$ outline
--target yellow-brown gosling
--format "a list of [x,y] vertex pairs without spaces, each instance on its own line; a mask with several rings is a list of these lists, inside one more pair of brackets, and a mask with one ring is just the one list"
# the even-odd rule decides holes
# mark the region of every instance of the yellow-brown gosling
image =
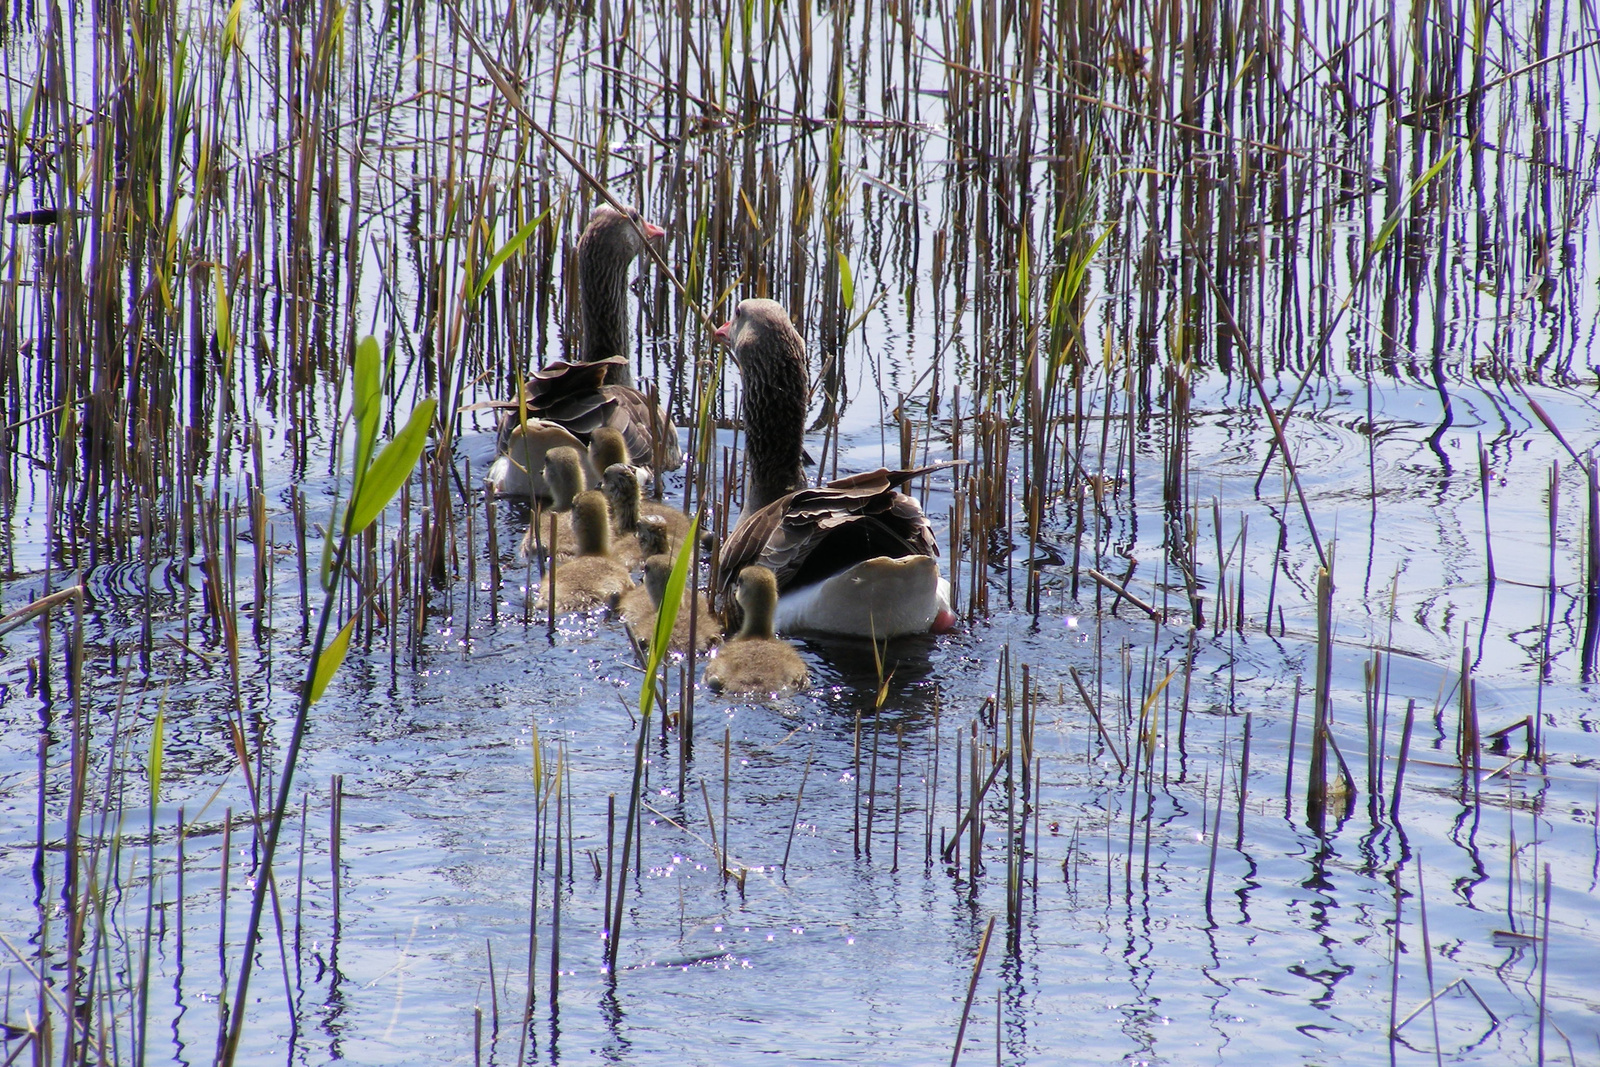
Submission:
[[533,557],[537,547],[543,546],[548,556],[550,535],[550,513],[557,514],[555,558],[570,557],[576,553],[571,514],[575,497],[584,490],[586,478],[583,463],[583,454],[575,447],[559,446],[549,450],[544,457],[543,477],[550,493],[551,502],[532,517],[519,547],[521,559],[527,560]]
[[[675,559],[665,554],[654,554],[644,561],[643,587],[624,593],[617,605],[617,610],[637,640],[647,645],[652,640],[660,607],[665,600],[667,586]],[[669,645],[671,651],[683,653],[689,648],[690,612],[692,598],[698,607],[698,615],[695,625],[695,644],[698,651],[706,651],[721,638],[722,624],[708,609],[707,598],[703,592],[693,598],[689,589],[685,587]]]
[[636,531],[641,552],[648,558],[655,555],[673,555],[669,552],[670,540],[666,531],[666,525],[661,519],[651,516],[641,516]]
[[612,464],[630,464],[630,455],[623,434],[611,426],[602,426],[592,433],[589,440],[587,473],[589,480],[588,488],[601,489],[600,476]]
[[668,539],[667,553],[674,555],[691,529],[691,521],[684,512],[657,501],[643,498],[639,470],[623,465],[613,465],[603,469],[601,485],[612,511],[614,527],[619,533],[637,534],[640,521],[648,517],[659,521]]
[[731,694],[767,693],[777,694],[804,689],[808,683],[808,671],[794,648],[774,635],[773,621],[778,601],[777,583],[771,570],[758,564],[744,567],[739,575],[736,596],[743,611],[743,625],[738,634],[723,644],[708,663],[704,675],[705,682],[714,691]]
[[[572,513],[573,532],[578,554],[573,558],[557,564],[554,569],[555,611],[563,614],[588,609],[613,602],[635,586],[627,568],[610,553],[610,523],[604,498],[598,491],[585,491],[575,498]],[[548,575],[538,584],[536,607],[545,608],[551,579]]]

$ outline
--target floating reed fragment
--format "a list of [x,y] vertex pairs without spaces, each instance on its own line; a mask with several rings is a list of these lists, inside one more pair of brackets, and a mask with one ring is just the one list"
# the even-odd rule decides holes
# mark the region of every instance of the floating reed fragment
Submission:
[[959,1059],[978,981],[986,955],[996,918],[991,915],[988,920],[985,931],[980,943],[969,981],[960,1024],[952,1052],[951,1067],[955,1067]]

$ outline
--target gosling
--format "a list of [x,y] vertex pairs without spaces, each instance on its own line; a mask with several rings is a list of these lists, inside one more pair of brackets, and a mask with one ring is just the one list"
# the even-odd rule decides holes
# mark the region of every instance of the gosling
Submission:
[[600,475],[613,464],[629,464],[630,456],[623,433],[610,426],[600,426],[592,432],[589,439],[587,459],[589,488],[600,488]]
[[[638,470],[626,465],[617,464],[604,468],[601,485],[612,511],[614,526],[619,535],[640,538],[640,530],[645,522],[658,522],[666,536],[666,546],[660,551],[674,556],[692,529],[691,520],[684,512],[656,501],[643,499]],[[702,548],[709,550],[713,544],[702,534]]]
[[547,609],[549,588],[552,581],[555,589],[554,608],[560,614],[586,610],[614,602],[634,586],[627,568],[611,554],[609,516],[604,498],[599,492],[591,490],[578,494],[573,503],[572,524],[577,553],[575,557],[556,565],[550,575],[539,583],[536,606]]
[[[653,554],[644,563],[643,588],[624,593],[616,608],[636,640],[648,645],[653,636],[661,605],[665,602],[667,586],[674,563],[673,557],[663,554]],[[670,651],[682,653],[689,649],[690,612],[691,600],[695,602],[698,612],[695,624],[695,649],[702,652],[710,648],[721,638],[721,623],[708,609],[705,594],[693,598],[689,589],[685,587],[669,644]]]
[[773,623],[778,597],[777,584],[773,573],[765,566],[753,565],[744,568],[740,573],[735,594],[744,614],[743,626],[735,637],[724,643],[707,665],[704,674],[705,682],[713,691],[730,694],[768,693],[775,695],[807,688],[808,670],[793,647],[775,637]]
[[[571,514],[574,498],[585,489],[584,455],[571,446],[558,446],[547,451],[544,458],[543,476],[552,501],[544,511],[531,520],[519,547],[520,557],[526,561],[545,549],[553,547],[555,558],[571,557],[576,551]],[[545,541],[550,538],[549,513],[558,515],[554,546],[545,546]]]

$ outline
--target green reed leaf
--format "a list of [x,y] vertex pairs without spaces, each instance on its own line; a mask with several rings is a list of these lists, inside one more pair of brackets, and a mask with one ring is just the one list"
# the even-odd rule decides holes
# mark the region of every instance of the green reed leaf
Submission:
[[664,661],[675,626],[699,534],[700,517],[698,513],[680,548],[669,576],[662,604],[657,614],[654,631],[651,638],[645,681],[641,689],[640,706],[641,716],[648,716],[652,708],[660,665]]
[[324,650],[318,658],[312,681],[310,696],[310,703],[315,703],[320,699],[332,678],[347,656],[356,616],[352,616]]
[[357,344],[354,361],[354,375],[355,393],[353,405],[353,415],[357,429],[357,447],[354,468],[354,484],[358,493],[367,472],[377,434],[381,413],[381,357],[377,339],[369,335]]
[[354,536],[364,531],[395,496],[416,465],[425,445],[437,402],[431,397],[419,403],[402,429],[377,455],[360,486],[351,499],[347,521],[347,534]]

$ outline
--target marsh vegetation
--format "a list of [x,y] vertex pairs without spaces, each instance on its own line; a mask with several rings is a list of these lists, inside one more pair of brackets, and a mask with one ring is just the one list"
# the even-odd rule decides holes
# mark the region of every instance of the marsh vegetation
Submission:
[[[674,4],[174,4],[15,5],[5,26],[0,318],[0,899],[8,1063],[544,1063],[597,1054],[615,1062],[847,1061],[1150,1062],[1595,1062],[1600,832],[1594,687],[1600,634],[1596,185],[1600,175],[1600,27],[1590,6],[1462,0],[1288,4],[1239,0]],[[959,460],[908,485],[932,521],[961,625],[949,636],[802,643],[809,688],[771,702],[717,697],[690,660],[641,647],[609,616],[534,613],[544,565],[516,552],[535,515],[483,490],[504,402],[540,368],[579,351],[576,236],[607,198],[666,228],[632,274],[632,377],[680,426],[684,465],[651,486],[725,542],[743,498],[742,379],[712,334],[744,296],[778,300],[807,343],[809,479]],[[679,556],[700,590],[719,588],[716,553],[690,538]]]

